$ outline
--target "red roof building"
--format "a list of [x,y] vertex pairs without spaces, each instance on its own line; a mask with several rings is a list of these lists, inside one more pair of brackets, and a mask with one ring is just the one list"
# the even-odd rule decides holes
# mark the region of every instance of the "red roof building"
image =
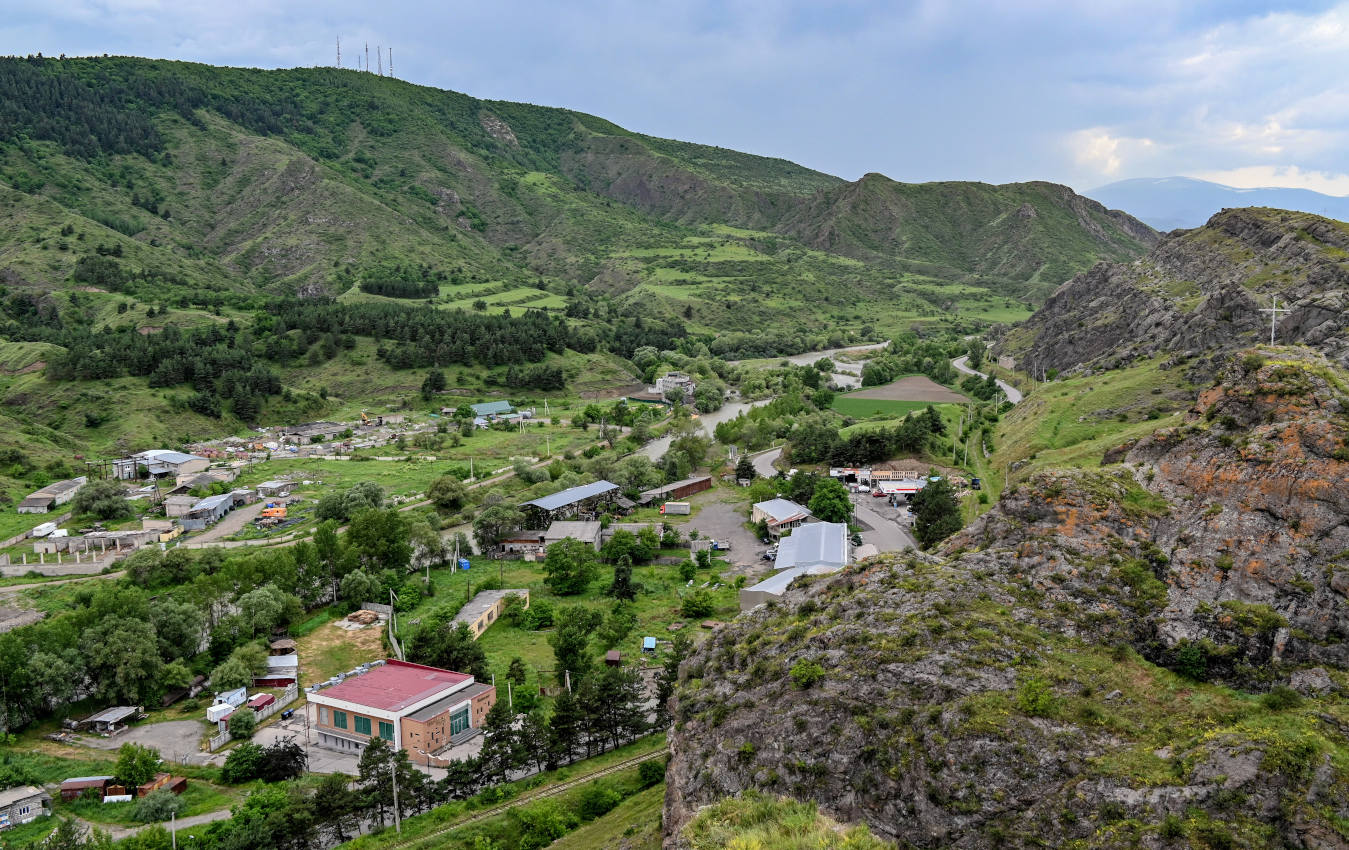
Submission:
[[390,659],[363,673],[347,677],[338,684],[308,694],[311,727],[317,731],[319,745],[336,750],[359,753],[375,737],[385,738],[395,749],[406,749],[413,761],[431,764],[433,754],[476,734],[497,697],[493,685],[476,683],[472,675]]

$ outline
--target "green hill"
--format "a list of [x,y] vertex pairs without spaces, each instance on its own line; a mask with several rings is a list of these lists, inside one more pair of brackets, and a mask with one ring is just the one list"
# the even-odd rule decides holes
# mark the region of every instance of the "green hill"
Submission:
[[[0,341],[55,346],[40,376],[50,383],[105,381],[99,387],[36,387],[39,374],[4,375],[0,392],[16,412],[62,431],[115,391],[141,393],[150,416],[175,433],[202,433],[221,416],[236,424],[325,412],[315,374],[345,360],[363,362],[368,379],[350,390],[418,387],[427,367],[458,367],[498,386],[552,389],[581,375],[629,375],[605,357],[627,358],[638,346],[683,347],[693,356],[763,357],[882,338],[917,324],[969,329],[1024,318],[1043,293],[1099,260],[1137,257],[1156,236],[1144,225],[1049,184],[898,184],[872,174],[855,184],[781,160],[632,133],[602,119],[568,110],[484,100],[365,73],[320,68],[266,71],[116,57],[80,59],[0,59],[0,201],[9,213],[0,224]],[[107,446],[126,432],[125,405],[115,406],[96,444]]]

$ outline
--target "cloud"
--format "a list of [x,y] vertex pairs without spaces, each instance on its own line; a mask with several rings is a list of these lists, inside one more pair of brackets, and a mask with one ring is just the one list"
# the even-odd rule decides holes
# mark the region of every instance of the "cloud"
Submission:
[[1154,156],[1158,146],[1151,139],[1116,136],[1106,129],[1097,127],[1074,132],[1068,138],[1066,143],[1076,162],[1085,167],[1107,176],[1118,175],[1127,162],[1134,167],[1138,167],[1138,163]]
[[1307,189],[1329,195],[1349,196],[1349,174],[1317,171],[1305,171],[1295,166],[1257,165],[1217,171],[1198,171],[1183,175],[1240,188],[1258,188],[1279,187]]

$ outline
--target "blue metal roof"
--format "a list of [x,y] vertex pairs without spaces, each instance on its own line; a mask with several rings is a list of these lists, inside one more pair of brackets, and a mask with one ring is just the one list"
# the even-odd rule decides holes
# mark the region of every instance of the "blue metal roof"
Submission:
[[571,488],[524,503],[531,506],[547,511],[553,511],[582,500],[613,491],[619,490],[617,485],[604,480],[600,480],[592,483]]
[[643,642],[643,649],[655,649],[656,645],[656,637],[644,637]]

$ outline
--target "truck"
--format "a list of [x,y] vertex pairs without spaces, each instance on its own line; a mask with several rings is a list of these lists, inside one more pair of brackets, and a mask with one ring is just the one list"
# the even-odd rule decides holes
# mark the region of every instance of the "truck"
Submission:
[[662,506],[660,512],[664,515],[691,515],[691,505],[687,502],[665,502]]
[[730,541],[726,540],[711,540],[711,549],[715,551],[730,551],[732,547]]

